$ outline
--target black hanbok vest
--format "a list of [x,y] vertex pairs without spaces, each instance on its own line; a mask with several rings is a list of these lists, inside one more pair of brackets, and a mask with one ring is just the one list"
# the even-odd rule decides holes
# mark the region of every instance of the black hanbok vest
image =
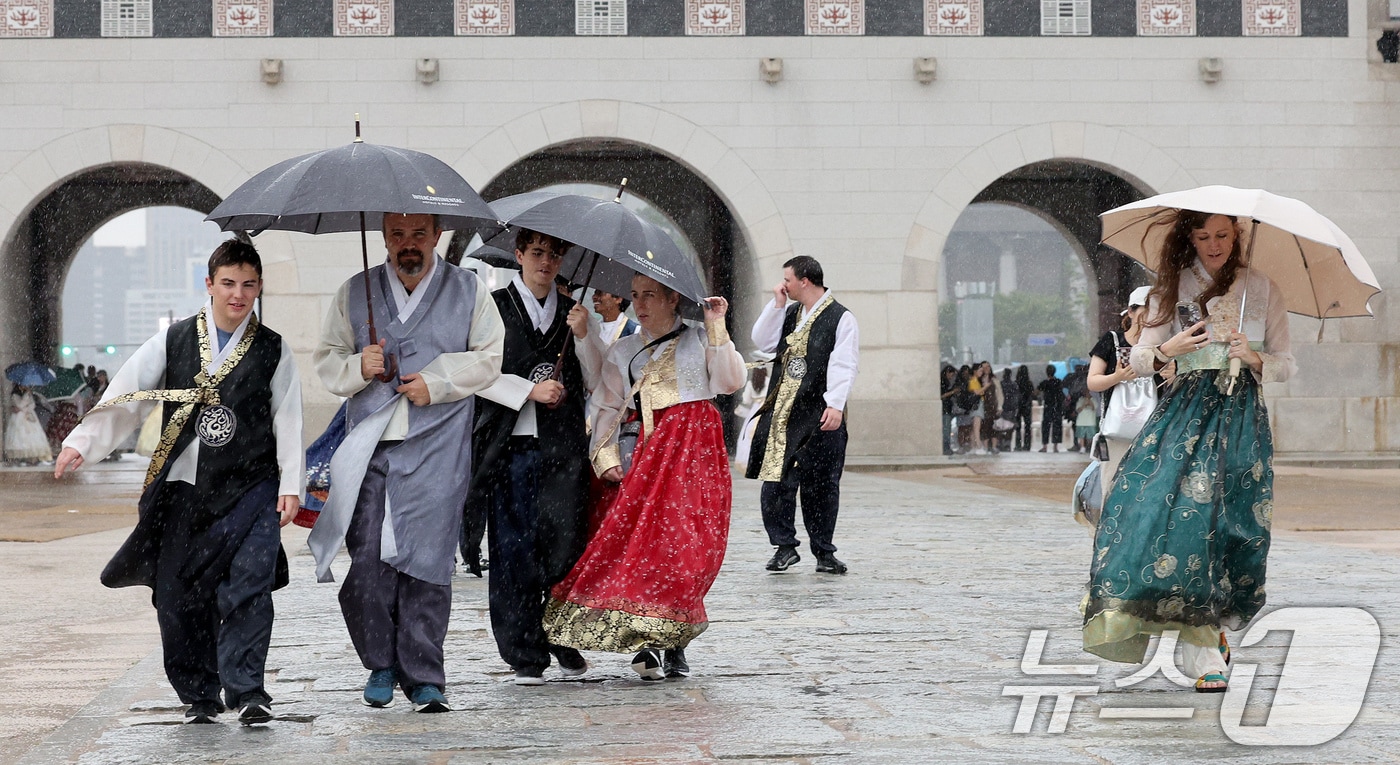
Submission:
[[[785,474],[797,452],[820,426],[820,419],[827,406],[824,397],[827,387],[828,362],[835,346],[837,330],[841,319],[848,311],[844,306],[834,301],[814,319],[810,332],[805,360],[805,371],[799,385],[787,422],[787,438],[783,462]],[[782,333],[776,351],[772,380],[753,436],[746,478],[758,478],[768,444],[774,406],[778,398],[782,380],[787,371],[784,367],[788,336],[796,329],[801,316],[802,304],[791,300],[783,322]],[[847,428],[844,417],[839,430]]]
[[[523,301],[536,299],[531,295],[520,296],[512,286],[492,292],[504,326],[503,372],[527,379],[546,374],[542,365],[554,365],[563,346],[568,345],[559,379],[568,394],[556,408],[535,404],[535,411],[540,457],[537,534],[543,550],[548,550],[545,574],[549,584],[563,579],[581,554],[586,540],[589,464],[585,412],[586,388],[566,317],[576,301],[559,295],[553,323],[542,333],[534,328]],[[520,412],[478,396],[473,438],[474,467],[466,512],[485,513],[494,494],[509,482],[510,438]]]

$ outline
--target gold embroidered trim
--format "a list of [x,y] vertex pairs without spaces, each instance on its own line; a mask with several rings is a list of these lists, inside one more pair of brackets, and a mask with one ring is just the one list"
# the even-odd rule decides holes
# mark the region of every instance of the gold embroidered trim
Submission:
[[549,643],[573,647],[582,650],[593,650],[619,653],[632,653],[648,647],[657,648],[682,648],[707,629],[708,623],[693,624],[661,617],[641,616],[621,610],[591,608],[574,603],[551,598],[547,605],[543,621]]
[[829,292],[814,308],[805,324],[787,336],[785,351],[775,367],[775,373],[780,379],[769,427],[767,444],[758,477],[762,481],[781,481],[787,448],[787,428],[789,415],[802,382],[802,377],[793,377],[789,372],[789,365],[799,359],[804,366],[811,329],[822,312],[835,301]]
[[642,407],[641,415],[644,425],[642,440],[648,439],[654,430],[654,412],[680,403],[680,393],[678,385],[678,371],[676,363],[676,351],[680,337],[667,346],[660,356],[653,358],[644,365],[638,391]]
[[722,319],[714,322],[707,322],[705,326],[710,347],[719,347],[729,343],[731,338],[725,325]]
[[153,453],[143,486],[149,486],[163,467],[168,458],[178,436],[188,421],[196,406],[212,406],[221,404],[218,386],[241,361],[251,346],[259,325],[256,314],[252,315],[243,336],[228,357],[212,376],[206,372],[213,359],[205,310],[200,310],[196,322],[201,360],[200,372],[194,378],[197,387],[186,389],[139,391],[118,396],[91,409],[86,416],[110,407],[135,401],[158,401],[182,404],[174,413],[161,434],[160,442]]

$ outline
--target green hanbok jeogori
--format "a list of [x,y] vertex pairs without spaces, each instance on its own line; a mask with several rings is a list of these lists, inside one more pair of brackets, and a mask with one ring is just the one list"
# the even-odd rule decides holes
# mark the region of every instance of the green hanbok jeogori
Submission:
[[[1087,594],[1083,605],[1085,650],[1115,662],[1141,663],[1150,638],[1166,630],[1178,630],[1182,641],[1202,647],[1216,647],[1221,626],[1237,629],[1248,623],[1264,605],[1266,564],[1273,507],[1272,434],[1262,394],[1262,382],[1283,382],[1295,371],[1282,293],[1266,277],[1251,270],[1208,307],[1212,344],[1176,359],[1176,377],[1162,389],[1158,406],[1124,456],[1108,488],[1096,535]],[[1243,331],[1264,362],[1261,375],[1244,368],[1230,390],[1227,336],[1238,327],[1242,281],[1248,282]],[[1131,357],[1138,374],[1151,374],[1154,348],[1181,330],[1174,322],[1144,329]],[[1180,276],[1179,298],[1192,301],[1210,283],[1198,263]],[[1147,316],[1159,315],[1154,299]]]

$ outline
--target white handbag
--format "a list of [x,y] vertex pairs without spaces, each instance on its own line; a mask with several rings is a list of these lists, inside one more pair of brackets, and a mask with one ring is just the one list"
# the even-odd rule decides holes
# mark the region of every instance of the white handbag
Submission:
[[1156,407],[1157,401],[1155,382],[1152,376],[1121,382],[1113,388],[1107,408],[1100,423],[1099,432],[1107,437],[1127,441],[1135,439]]

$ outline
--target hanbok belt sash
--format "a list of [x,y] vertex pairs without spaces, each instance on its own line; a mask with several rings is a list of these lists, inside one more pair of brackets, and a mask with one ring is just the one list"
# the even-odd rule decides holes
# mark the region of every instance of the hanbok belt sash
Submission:
[[160,401],[180,404],[164,428],[159,443],[152,456],[143,486],[150,486],[168,459],[178,437],[197,406],[202,408],[196,425],[196,433],[200,441],[211,447],[223,446],[232,440],[237,424],[233,410],[221,403],[218,387],[243,358],[251,346],[259,325],[256,315],[251,316],[243,336],[223,364],[211,376],[207,370],[213,359],[205,312],[201,310],[196,321],[201,359],[201,370],[194,378],[195,388],[139,391],[118,396],[91,409],[87,415],[115,406],[136,401]]
[[784,462],[787,451],[787,424],[796,397],[807,371],[807,349],[811,331],[821,313],[834,302],[834,297],[828,293],[815,307],[804,325],[787,336],[785,350],[775,370],[779,378],[778,388],[769,427],[768,438],[758,477],[762,481],[781,481],[784,469]]
[[[1230,364],[1228,343],[1214,342],[1201,349],[1175,357],[1177,374],[1184,374],[1192,371],[1212,369],[1219,370],[1229,368]],[[1252,341],[1249,345],[1252,350],[1259,352],[1263,350],[1263,342]]]

